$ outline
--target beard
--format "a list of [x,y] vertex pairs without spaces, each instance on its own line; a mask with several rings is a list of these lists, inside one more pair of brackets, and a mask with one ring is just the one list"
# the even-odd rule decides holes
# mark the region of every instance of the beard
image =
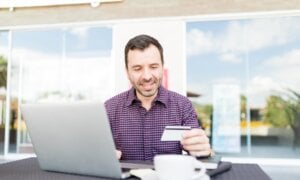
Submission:
[[[158,89],[160,87],[162,80],[162,78],[152,78],[149,80],[143,80],[136,83],[134,83],[132,82],[133,87],[134,87],[138,94],[144,97],[148,97],[146,98],[152,97],[156,95],[157,95]],[[146,89],[142,86],[147,83],[150,83],[152,87],[150,88],[152,89]]]
[[146,91],[138,89],[140,88],[135,88],[138,93],[144,97],[151,97],[157,94],[158,88],[157,86],[157,88],[150,90],[152,91]]

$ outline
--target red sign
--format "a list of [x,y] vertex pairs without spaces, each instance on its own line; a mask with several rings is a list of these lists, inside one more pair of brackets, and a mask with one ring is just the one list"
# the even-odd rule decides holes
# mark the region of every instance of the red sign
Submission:
[[168,69],[163,69],[163,75],[162,84],[167,90],[168,88]]

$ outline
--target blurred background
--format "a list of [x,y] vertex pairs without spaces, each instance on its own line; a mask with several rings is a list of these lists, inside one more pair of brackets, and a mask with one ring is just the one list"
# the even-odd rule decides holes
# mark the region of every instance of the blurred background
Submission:
[[182,0],[163,1],[127,0],[78,1],[62,0],[43,1],[1,0],[0,6],[0,154],[3,160],[34,155],[34,150],[19,108],[21,103],[81,101],[103,101],[112,96],[129,88],[129,83],[126,78],[123,52],[125,44],[131,37],[140,34],[148,34],[158,39],[164,47],[165,61],[163,85],[167,88],[189,97],[198,113],[199,121],[210,138],[214,150],[226,160],[245,163],[258,163],[274,179],[286,178],[288,173],[291,179],[298,179],[300,175],[297,171],[300,165],[300,3],[296,0],[243,1],[195,0],[186,1]]

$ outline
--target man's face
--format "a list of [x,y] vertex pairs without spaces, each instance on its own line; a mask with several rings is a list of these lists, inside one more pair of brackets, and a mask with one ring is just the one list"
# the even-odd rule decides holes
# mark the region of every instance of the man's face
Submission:
[[128,51],[128,65],[127,72],[128,78],[133,86],[136,90],[138,99],[143,98],[156,97],[158,88],[161,84],[163,71],[163,67],[159,51],[154,45],[150,45],[150,46],[142,51],[137,49]]

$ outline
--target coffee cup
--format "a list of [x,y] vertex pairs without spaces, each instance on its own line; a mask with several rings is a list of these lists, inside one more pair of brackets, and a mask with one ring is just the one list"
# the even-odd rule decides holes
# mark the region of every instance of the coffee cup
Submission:
[[[154,165],[156,173],[160,180],[171,180],[169,179],[176,180],[206,180],[210,178],[206,174],[206,169],[201,161],[199,161],[194,157],[186,155],[172,154],[168,154],[170,155],[156,155],[154,158]],[[198,172],[197,169],[201,169]]]

